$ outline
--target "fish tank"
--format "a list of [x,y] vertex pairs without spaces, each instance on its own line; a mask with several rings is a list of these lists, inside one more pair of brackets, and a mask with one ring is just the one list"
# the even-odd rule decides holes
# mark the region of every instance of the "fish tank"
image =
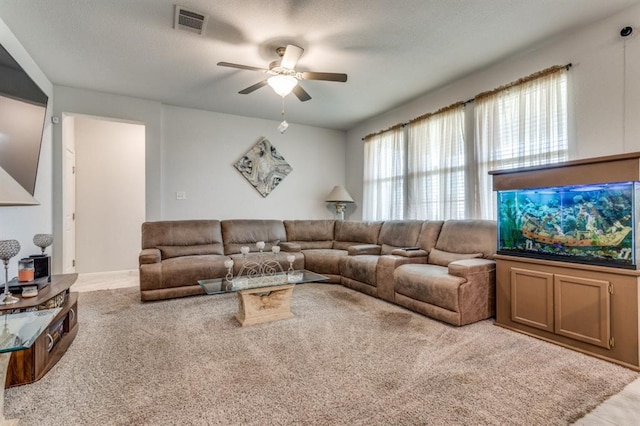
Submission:
[[498,239],[497,252],[501,254],[632,269],[637,269],[636,236],[635,224],[637,219],[640,182],[627,182],[567,186],[498,191]]

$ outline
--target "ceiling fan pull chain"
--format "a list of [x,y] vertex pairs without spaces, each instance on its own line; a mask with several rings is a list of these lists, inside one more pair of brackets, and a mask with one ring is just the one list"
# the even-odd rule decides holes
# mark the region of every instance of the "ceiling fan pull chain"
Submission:
[[289,125],[286,120],[285,117],[285,96],[282,96],[282,113],[281,111],[282,118],[282,122],[279,124],[278,129],[282,135],[285,132]]

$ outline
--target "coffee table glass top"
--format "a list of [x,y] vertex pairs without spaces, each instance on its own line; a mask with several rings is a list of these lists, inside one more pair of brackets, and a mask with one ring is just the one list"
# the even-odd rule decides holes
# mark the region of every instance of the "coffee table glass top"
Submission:
[[265,288],[289,284],[300,284],[304,283],[325,281],[330,278],[307,270],[296,270],[276,273],[272,275],[251,277],[243,276],[235,277],[230,281],[225,278],[220,278],[204,280],[199,280],[198,283],[208,295],[234,292],[241,290],[256,288]]
[[10,314],[0,315],[0,353],[9,352],[26,349],[30,347],[61,310],[60,308],[46,310],[30,311]]

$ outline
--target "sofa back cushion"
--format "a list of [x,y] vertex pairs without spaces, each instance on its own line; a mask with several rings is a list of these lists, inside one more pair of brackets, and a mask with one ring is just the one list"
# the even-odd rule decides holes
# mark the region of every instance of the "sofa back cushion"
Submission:
[[427,252],[429,252],[435,247],[438,240],[438,237],[441,231],[444,221],[432,221],[428,220],[423,222],[417,244],[416,245]]
[[435,248],[444,252],[463,254],[472,254],[481,253],[483,258],[492,259],[496,253],[497,241],[497,228],[496,221],[490,220],[447,220],[442,226]]
[[335,224],[335,234],[333,246],[334,249],[343,250],[347,250],[349,246],[363,244],[377,244],[379,235],[383,222],[353,221],[337,221]]
[[390,221],[385,221],[382,225],[378,239],[378,244],[382,247],[381,254],[390,254],[393,249],[405,247],[412,247],[416,246],[423,222],[416,220],[395,220]]
[[142,224],[141,243],[142,249],[153,248],[158,248],[161,252],[162,259],[181,256],[209,254],[223,255],[221,227],[220,220],[182,220],[180,221],[166,221],[146,222]]
[[332,249],[334,236],[335,220],[285,220],[284,223],[287,237],[287,241],[299,244],[302,249]]
[[257,241],[261,241],[265,242],[265,251],[270,251],[271,247],[287,240],[285,229],[283,222],[279,220],[225,220],[221,222],[222,236],[224,247],[224,254],[228,255],[240,253],[241,246],[248,246],[251,252],[255,252],[259,251],[256,246]]
[[483,257],[483,253],[456,253],[443,251],[433,248],[429,253],[428,259],[428,263],[437,265],[442,266],[448,266],[451,262],[459,260],[463,260],[475,258],[479,258]]

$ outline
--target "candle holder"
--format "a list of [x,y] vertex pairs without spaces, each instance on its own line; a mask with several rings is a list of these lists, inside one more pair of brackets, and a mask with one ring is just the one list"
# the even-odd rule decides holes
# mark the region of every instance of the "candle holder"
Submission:
[[288,272],[292,272],[294,271],[293,266],[293,264],[295,260],[295,256],[293,255],[288,255],[287,258],[288,263],[289,261],[289,265]]
[[19,301],[19,299],[11,295],[9,291],[8,268],[9,260],[18,254],[20,250],[20,243],[16,240],[2,240],[0,243],[0,259],[2,259],[4,263],[5,271],[5,285],[4,292],[0,300],[0,303],[5,305],[15,303]]
[[36,234],[33,238],[33,243],[37,246],[41,248],[41,254],[44,255],[46,248],[52,244],[53,242],[53,236],[50,234]]
[[255,244],[259,251],[260,252],[250,259],[246,256],[250,253],[250,248],[246,246],[241,247],[241,253],[243,257],[242,267],[238,273],[238,276],[256,277],[273,275],[280,272],[284,272],[277,258],[277,256],[280,251],[280,247],[274,245],[271,250],[272,254],[264,253],[265,243],[264,241],[260,241]]
[[233,267],[234,263],[233,260],[226,260],[224,263],[224,265],[227,269],[227,273],[225,278],[227,281],[231,281],[233,278]]

